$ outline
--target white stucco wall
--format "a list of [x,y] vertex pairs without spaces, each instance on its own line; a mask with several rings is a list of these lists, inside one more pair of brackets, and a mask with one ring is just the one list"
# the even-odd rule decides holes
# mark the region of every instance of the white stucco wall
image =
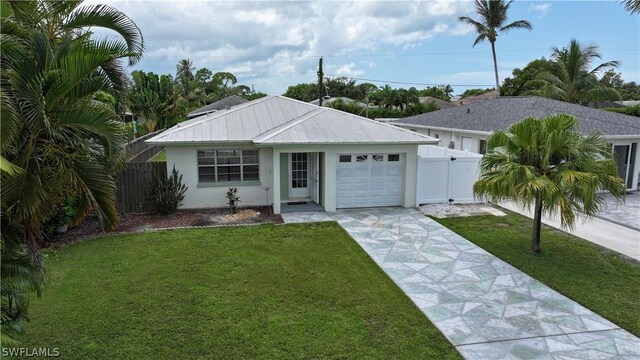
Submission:
[[237,187],[240,200],[240,206],[256,206],[271,205],[273,201],[273,188],[269,192],[269,197],[267,201],[267,193],[261,187],[273,186],[273,177],[272,148],[261,148],[259,152],[260,163],[259,168],[259,184],[249,185],[243,185],[239,183],[230,184],[198,183],[197,150],[206,149],[255,148],[253,145],[242,145],[216,146],[166,146],[166,152],[168,173],[170,174],[174,165],[183,177],[183,182],[188,188],[181,208],[214,208],[227,206],[226,193],[229,187]]

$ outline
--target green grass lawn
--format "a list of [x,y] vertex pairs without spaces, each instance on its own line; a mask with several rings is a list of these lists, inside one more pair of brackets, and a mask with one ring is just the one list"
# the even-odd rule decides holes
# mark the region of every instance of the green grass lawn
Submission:
[[507,217],[482,216],[440,219],[435,220],[486,250],[554,289],[606,318],[634,334],[640,337],[640,264],[629,259],[621,259],[618,254],[571,235],[543,225],[541,240],[543,254],[534,254],[529,251],[532,231],[532,220],[523,216],[509,212]]
[[151,232],[99,238],[63,247],[46,255],[50,281],[42,297],[30,304],[31,320],[21,341],[25,347],[58,347],[63,358],[87,359],[134,358],[359,358],[460,359],[458,353],[410,300],[336,223],[265,226],[260,226]]
[[149,159],[148,162],[166,162],[166,153],[165,148],[158,153]]

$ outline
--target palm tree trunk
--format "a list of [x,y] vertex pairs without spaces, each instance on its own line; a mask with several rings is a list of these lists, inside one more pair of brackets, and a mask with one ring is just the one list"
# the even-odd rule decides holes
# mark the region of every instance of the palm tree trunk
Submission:
[[40,270],[42,269],[42,257],[40,251],[40,238],[38,235],[39,230],[34,231],[30,226],[26,231],[25,238],[25,243],[29,254],[31,258],[31,262],[35,269]]
[[540,245],[541,241],[540,237],[541,229],[542,203],[542,199],[538,196],[535,201],[535,209],[533,223],[533,229],[531,249],[532,252],[537,253],[541,252],[541,247]]
[[499,78],[498,74],[497,61],[495,47],[495,43],[491,41],[491,45],[493,60],[495,77],[495,81],[496,85],[495,87],[497,92],[497,96],[500,96]]

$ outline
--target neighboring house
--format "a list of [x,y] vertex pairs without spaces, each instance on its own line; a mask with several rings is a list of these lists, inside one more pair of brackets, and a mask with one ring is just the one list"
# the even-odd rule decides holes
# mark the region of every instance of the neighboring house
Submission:
[[483,101],[491,99],[494,99],[498,97],[497,92],[496,90],[492,90],[485,93],[478,95],[470,96],[458,99],[456,102],[461,105],[467,105],[475,103],[479,101]]
[[556,114],[567,114],[575,116],[578,120],[578,130],[585,135],[595,131],[601,133],[612,145],[618,165],[620,177],[624,179],[628,189],[636,190],[638,182],[638,172],[640,168],[640,118],[540,97],[500,97],[463,106],[400,119],[392,124],[440,139],[440,146],[475,152],[484,153],[487,137],[497,130],[502,130],[527,117],[541,118]]
[[424,135],[330,108],[321,107],[282,96],[268,96],[230,109],[199,117],[177,125],[146,142],[152,144],[165,146],[168,171],[175,167],[183,177],[183,182],[188,188],[182,206],[186,208],[224,207],[228,203],[225,195],[229,187],[237,187],[241,204],[246,206],[273,205],[273,213],[279,213],[291,203],[308,202],[322,207],[325,211],[332,212],[339,208],[390,206],[415,207],[416,201],[418,146],[422,144],[436,144],[438,140]]
[[212,103],[197,109],[187,114],[187,119],[189,119],[209,114],[218,111],[223,110],[227,110],[235,106],[248,102],[249,101],[241,97],[234,95],[232,95],[225,98]]
[[[332,103],[338,100],[340,100],[346,105],[348,105],[355,101],[356,105],[362,108],[367,108],[371,109],[378,108],[378,106],[369,104],[346,97],[326,97],[324,98],[323,99],[323,106],[328,106]],[[311,101],[308,103],[315,105],[319,105],[319,99],[315,99]]]
[[427,104],[433,102],[437,105],[440,110],[458,106],[460,105],[458,103],[445,101],[434,97],[429,96],[425,96],[423,97],[419,97],[419,102],[422,104]]

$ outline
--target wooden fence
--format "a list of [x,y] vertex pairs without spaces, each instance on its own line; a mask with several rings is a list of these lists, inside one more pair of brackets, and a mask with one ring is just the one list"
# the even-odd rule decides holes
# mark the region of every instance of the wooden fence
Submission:
[[128,143],[127,146],[128,153],[130,154],[130,161],[142,162],[147,161],[162,150],[165,147],[152,145],[145,143],[145,139],[146,140],[154,136],[159,134],[165,130],[163,129],[147,134]]
[[156,176],[163,177],[167,176],[166,162],[151,162],[133,161],[128,163],[125,169],[121,174],[117,181],[117,199],[118,209],[120,213],[140,212],[149,212],[155,210],[150,202],[148,198],[148,193],[153,180]]

